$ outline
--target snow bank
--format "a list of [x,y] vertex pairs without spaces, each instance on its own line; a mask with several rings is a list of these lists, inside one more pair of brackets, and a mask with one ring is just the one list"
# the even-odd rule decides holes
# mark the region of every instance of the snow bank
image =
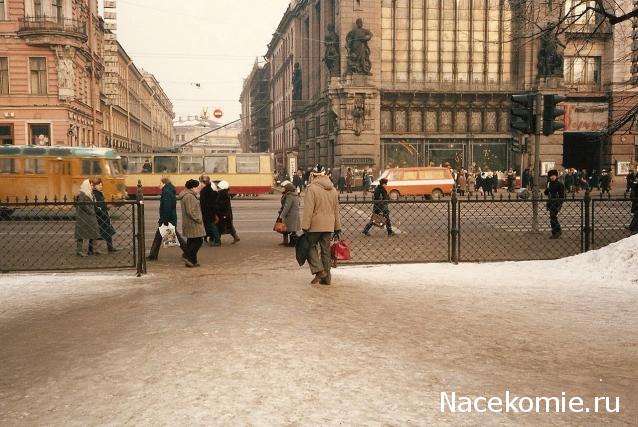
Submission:
[[457,265],[446,263],[341,267],[334,271],[333,275],[338,281],[357,280],[387,284],[398,282],[407,286],[418,286],[443,283],[459,285],[515,283],[519,285],[537,286],[547,282],[555,282],[597,285],[607,285],[617,287],[632,287],[638,289],[638,234],[600,249],[558,260],[491,263],[465,263]]

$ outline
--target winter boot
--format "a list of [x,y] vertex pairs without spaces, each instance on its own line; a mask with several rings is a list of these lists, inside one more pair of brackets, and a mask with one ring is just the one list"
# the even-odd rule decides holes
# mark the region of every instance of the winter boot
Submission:
[[76,243],[76,255],[81,257],[85,257],[88,255],[83,252],[83,241],[81,240],[77,240]]

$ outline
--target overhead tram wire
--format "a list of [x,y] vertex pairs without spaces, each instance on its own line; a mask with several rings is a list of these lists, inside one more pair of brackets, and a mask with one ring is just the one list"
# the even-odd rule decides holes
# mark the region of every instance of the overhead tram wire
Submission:
[[[180,145],[172,148],[166,151],[173,152],[177,152],[184,147],[189,144],[197,140],[202,137],[224,128],[241,121],[242,119],[240,118],[233,121],[224,124],[197,136],[188,141],[187,141]],[[263,110],[267,107],[270,106],[271,102],[268,102],[256,111],[253,113],[251,113],[251,117],[255,115]],[[161,152],[163,151],[158,151]]]

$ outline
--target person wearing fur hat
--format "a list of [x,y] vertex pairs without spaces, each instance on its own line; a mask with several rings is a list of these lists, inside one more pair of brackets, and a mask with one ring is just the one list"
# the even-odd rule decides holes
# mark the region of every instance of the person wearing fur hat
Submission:
[[[341,224],[337,191],[326,175],[326,169],[318,163],[312,171],[312,179],[306,190],[302,223],[302,227],[310,247],[308,254],[308,261],[311,271],[315,276],[311,284],[331,285],[331,258],[330,243],[333,235],[338,238],[341,230]],[[316,246],[319,246],[319,253]]]
[[191,179],[186,182],[184,190],[179,194],[178,199],[180,200],[182,209],[182,225],[183,235],[187,238],[186,249],[183,259],[187,267],[199,267],[197,254],[203,243],[203,237],[207,235],[204,226],[200,204],[197,197],[200,189],[200,184],[198,180]]
[[[159,209],[159,213],[158,226],[171,224],[177,228],[177,220],[176,205],[177,201],[176,190],[169,177],[165,176],[161,178],[159,187],[161,191]],[[155,235],[147,260],[155,262],[158,258],[159,252],[162,245],[162,236],[158,228]],[[184,254],[186,251],[186,241],[175,227],[175,233],[181,249]]]
[[283,221],[286,224],[287,232],[283,233],[283,241],[280,245],[289,246],[295,246],[297,238],[297,232],[300,228],[300,198],[297,192],[296,186],[292,183],[288,182],[284,186],[281,202],[281,207],[279,211],[279,216]]
[[218,221],[217,210],[218,193],[215,184],[211,182],[210,177],[206,175],[202,175],[199,180],[202,185],[202,188],[200,192],[200,205],[206,233],[205,241],[207,241],[210,246],[221,246],[221,241],[219,232],[216,225]]
[[550,170],[548,173],[548,179],[547,186],[544,193],[548,198],[546,206],[550,216],[550,224],[552,232],[551,239],[558,239],[561,234],[561,226],[558,218],[558,214],[562,207],[563,202],[565,198],[565,187],[558,179],[558,170]]
[[[100,238],[100,232],[95,209],[95,200],[93,194],[93,190],[91,182],[86,178],[80,185],[80,191],[77,197],[76,212],[75,237],[76,241],[76,254],[81,257],[85,257],[89,255],[88,251],[93,245],[93,241]],[[84,240],[88,240],[87,254],[83,251]],[[98,255],[101,253],[94,249],[91,254]]]
[[610,190],[611,178],[607,171],[603,169],[600,177],[601,195],[605,194],[605,192],[610,195]]
[[228,182],[223,180],[218,183],[219,194],[218,199],[218,209],[219,223],[218,225],[220,234],[230,234],[233,238],[233,244],[238,243],[240,240],[233,223],[233,215],[229,190],[230,186]]

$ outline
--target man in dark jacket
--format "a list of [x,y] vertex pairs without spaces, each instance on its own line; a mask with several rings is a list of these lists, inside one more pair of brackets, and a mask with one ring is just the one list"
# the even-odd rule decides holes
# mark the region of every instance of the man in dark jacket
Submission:
[[548,182],[544,194],[549,197],[546,206],[550,216],[550,224],[552,232],[551,239],[558,239],[561,234],[561,227],[559,222],[558,215],[562,207],[563,202],[565,198],[565,187],[558,179],[558,170],[552,170],[548,172]]
[[530,171],[527,167],[523,172],[522,174],[521,183],[523,189],[525,189],[529,187],[530,185]]
[[[176,195],[176,190],[168,177],[162,177],[160,186],[161,192],[158,226],[172,224],[175,228],[176,235],[181,249],[184,252],[186,248],[186,243],[180,234],[177,230]],[[162,237],[158,229],[156,233],[147,259],[151,261],[157,260],[162,241]]]
[[229,192],[230,184],[226,181],[223,180],[218,183],[218,202],[217,206],[218,210],[219,222],[218,226],[220,234],[230,234],[233,238],[232,244],[238,243],[240,239],[234,226],[233,213],[231,203],[231,197]]
[[[389,197],[385,187],[389,181],[385,178],[379,179],[379,185],[375,189],[373,199],[374,199],[373,210],[373,214],[382,215],[385,219],[385,226],[387,229],[388,237],[391,237],[395,235],[392,229],[388,204]],[[367,236],[370,236],[369,232],[373,225],[374,225],[372,219],[365,227],[362,233]]]
[[631,192],[632,190],[633,184],[635,180],[636,176],[636,175],[633,170],[630,169],[626,177],[626,192]]
[[216,217],[219,222],[217,203],[218,199],[218,193],[211,182],[210,177],[206,175],[202,175],[199,180],[203,187],[200,192],[200,203],[204,225],[206,232],[205,240],[207,240],[210,246],[221,246],[221,240],[219,232],[216,225]]
[[610,194],[611,177],[610,176],[607,172],[607,171],[603,169],[600,177],[601,195],[601,196],[606,193]]

